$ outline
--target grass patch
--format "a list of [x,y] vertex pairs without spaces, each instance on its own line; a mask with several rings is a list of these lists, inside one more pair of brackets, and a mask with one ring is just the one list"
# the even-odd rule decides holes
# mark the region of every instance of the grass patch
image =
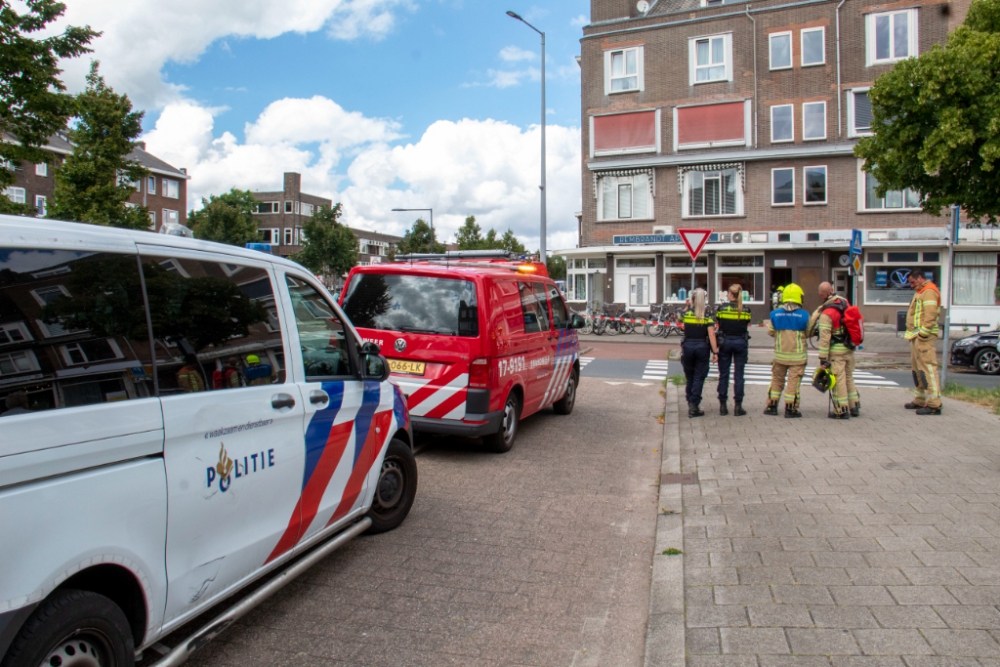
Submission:
[[686,385],[686,376],[682,374],[676,374],[678,375],[673,375],[669,377],[670,382],[676,386],[681,386]]
[[669,556],[680,555],[683,553],[681,550],[674,548],[670,548],[663,551],[661,555]]
[[661,424],[661,425],[665,423],[665,413],[662,413],[656,416],[657,423]]
[[949,382],[942,393],[945,396],[953,398],[991,409],[994,414],[1000,415],[1000,388],[972,388]]

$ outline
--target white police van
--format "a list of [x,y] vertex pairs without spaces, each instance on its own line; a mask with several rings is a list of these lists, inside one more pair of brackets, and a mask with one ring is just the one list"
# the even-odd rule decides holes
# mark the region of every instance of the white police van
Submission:
[[[300,572],[359,533],[388,531],[401,523],[412,505],[417,483],[409,419],[402,391],[388,382],[388,364],[373,345],[365,344],[318,281],[296,263],[259,252],[172,236],[0,215],[0,654],[2,667],[131,665],[147,646],[167,654],[156,664],[175,665]],[[285,568],[171,651],[158,640],[257,579]]]

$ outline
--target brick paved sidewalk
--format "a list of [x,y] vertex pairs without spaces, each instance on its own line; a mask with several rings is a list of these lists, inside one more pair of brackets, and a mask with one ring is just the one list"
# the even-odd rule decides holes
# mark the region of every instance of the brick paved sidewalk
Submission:
[[765,387],[747,387],[750,416],[739,418],[712,415],[691,421],[682,413],[679,424],[683,472],[697,471],[700,484],[683,486],[687,666],[968,667],[1000,664],[1000,421],[985,410],[946,399],[944,417],[918,417],[901,406],[911,395],[900,389],[869,390],[862,395],[863,417],[845,422],[826,420],[825,398],[808,386],[803,389],[805,419],[793,420],[764,416]]

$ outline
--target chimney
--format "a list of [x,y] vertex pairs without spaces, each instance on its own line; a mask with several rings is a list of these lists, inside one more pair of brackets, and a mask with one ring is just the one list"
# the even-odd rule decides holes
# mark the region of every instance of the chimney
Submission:
[[186,167],[182,167],[178,170],[186,175],[187,175],[188,172]]
[[136,142],[137,147],[145,152],[146,148],[146,142],[144,141],[138,141],[140,142]]
[[301,190],[301,176],[299,173],[289,172],[284,172],[284,193],[286,197],[297,197]]

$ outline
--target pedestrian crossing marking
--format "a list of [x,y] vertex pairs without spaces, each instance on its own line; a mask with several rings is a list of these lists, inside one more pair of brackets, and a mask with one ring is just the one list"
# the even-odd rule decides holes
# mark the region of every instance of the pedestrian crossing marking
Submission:
[[596,359],[593,357],[579,356],[580,369],[585,368],[589,364]]
[[651,360],[647,361],[646,366],[643,372],[642,379],[647,380],[665,380],[668,376],[669,360],[660,360]]
[[[745,364],[744,369],[744,385],[766,386],[770,385],[772,374],[771,365],[763,364]],[[867,371],[856,371],[853,375],[855,384],[860,387],[898,387],[898,383]],[[707,380],[713,380],[718,381],[719,376],[718,364],[710,364]],[[807,383],[815,372],[816,366],[807,366],[804,372],[803,383]],[[734,365],[730,370],[730,384],[733,384],[735,373]]]
[[605,383],[613,386],[617,386],[625,384],[631,384],[635,386],[644,387],[653,386],[653,383],[633,382],[608,381],[607,381]]

